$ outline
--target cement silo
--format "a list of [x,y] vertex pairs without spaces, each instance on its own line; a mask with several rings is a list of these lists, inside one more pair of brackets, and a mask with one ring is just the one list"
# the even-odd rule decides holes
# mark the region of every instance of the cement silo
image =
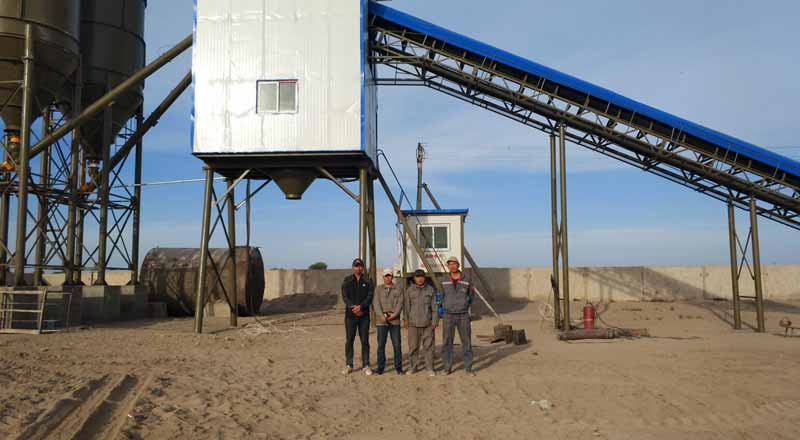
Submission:
[[80,57],[79,30],[80,0],[3,0],[0,4],[0,105],[3,105],[0,114],[5,124],[5,130],[8,137],[19,135],[21,127],[23,95],[20,89],[23,78],[23,60],[25,49],[25,33],[26,25],[31,25],[33,44],[34,74],[31,83],[33,94],[30,120],[34,120],[41,114],[41,110],[61,94],[78,66]]
[[[145,62],[144,20],[147,0],[81,0],[81,50],[83,58],[83,89],[82,101],[87,104],[95,101],[143,67]],[[127,121],[133,117],[142,102],[144,83],[130,89],[115,100],[111,108],[112,128],[112,140],[116,136]],[[82,142],[85,158],[96,162],[102,158],[102,149],[108,147],[108,140],[103,140],[103,114],[102,112],[82,127]]]

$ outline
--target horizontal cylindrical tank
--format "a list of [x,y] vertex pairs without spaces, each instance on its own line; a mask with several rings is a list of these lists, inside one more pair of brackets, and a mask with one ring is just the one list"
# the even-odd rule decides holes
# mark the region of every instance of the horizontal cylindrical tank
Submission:
[[[81,48],[83,59],[83,78],[82,101],[84,105],[88,105],[100,98],[113,88],[142,68],[145,62],[144,22],[145,18],[146,0],[81,0]],[[114,138],[130,118],[134,116],[143,99],[144,83],[130,89],[115,100],[112,109],[112,134]],[[82,128],[82,141],[87,159],[99,160],[102,156],[102,149],[108,147],[103,140],[103,114],[100,113]]]
[[[149,290],[152,301],[166,302],[170,316],[191,316],[194,312],[197,284],[199,280],[199,270],[200,250],[195,248],[154,248],[148,252],[142,264],[141,283]],[[263,261],[260,252],[257,248],[237,247],[235,254],[235,261],[237,272],[237,291],[234,299],[241,315],[257,313],[262,305],[265,282]],[[206,283],[209,303],[226,302],[225,294],[220,286],[220,281],[230,296],[232,290],[229,275],[232,266],[228,257],[229,249],[211,249],[210,253],[214,263],[221,272],[221,281],[216,275],[210,260],[207,266]]]
[[0,106],[6,103],[0,114],[5,124],[6,131],[19,131],[21,122],[22,93],[13,81],[21,81],[23,77],[23,61],[26,23],[32,25],[34,42],[33,115],[32,120],[39,116],[43,108],[60,96],[78,66],[80,58],[79,32],[80,26],[80,0],[1,0],[0,5]]

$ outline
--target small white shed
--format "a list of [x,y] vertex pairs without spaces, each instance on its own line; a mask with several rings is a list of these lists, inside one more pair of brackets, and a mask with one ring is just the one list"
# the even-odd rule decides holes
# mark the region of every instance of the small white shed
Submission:
[[[401,212],[407,219],[410,227],[415,228],[414,232],[427,259],[435,274],[442,274],[447,273],[446,261],[451,256],[458,258],[463,268],[464,262],[464,225],[468,210],[464,209],[444,209],[440,210],[406,210]],[[406,230],[402,255],[403,276],[409,276],[417,269],[425,269],[424,263],[420,260],[411,240],[411,236]]]

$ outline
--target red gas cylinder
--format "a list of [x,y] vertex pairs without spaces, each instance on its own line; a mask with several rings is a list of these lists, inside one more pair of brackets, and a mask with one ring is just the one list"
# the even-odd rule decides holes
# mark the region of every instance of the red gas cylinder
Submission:
[[586,303],[583,309],[583,317],[584,329],[594,329],[595,317],[595,309],[592,303]]

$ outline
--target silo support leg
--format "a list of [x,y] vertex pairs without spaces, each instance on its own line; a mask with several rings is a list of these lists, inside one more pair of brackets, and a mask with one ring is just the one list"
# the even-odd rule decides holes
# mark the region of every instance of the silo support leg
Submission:
[[98,240],[97,275],[94,285],[102,286],[107,285],[106,280],[106,270],[108,258],[107,254],[109,201],[110,191],[109,178],[110,170],[108,166],[109,162],[111,146],[113,142],[112,111],[110,107],[104,110],[103,119],[103,142],[101,155],[102,159],[102,167],[100,173],[100,184],[98,190],[98,196],[100,203]]
[[235,193],[235,184],[232,179],[228,179],[227,207],[228,215],[228,237],[229,257],[231,265],[231,269],[229,274],[230,280],[231,291],[229,295],[230,315],[230,325],[234,327],[238,327],[238,290],[237,283],[238,279],[237,275],[236,242],[236,216]]
[[359,213],[358,246],[358,257],[363,260],[367,258],[367,230],[366,232],[367,224],[367,209],[368,205],[367,196],[367,183],[368,177],[366,168],[361,168],[359,171]]
[[17,176],[18,176],[18,191],[15,251],[14,257],[15,261],[14,285],[19,286],[25,285],[26,245],[27,220],[28,214],[29,166],[29,156],[31,144],[31,120],[33,100],[34,58],[33,27],[29,24],[25,25],[25,51],[23,59],[24,72],[23,77],[21,128],[21,142],[19,152]]
[[208,262],[209,234],[212,203],[213,177],[213,170],[205,168],[205,185],[203,207],[203,214],[201,230],[200,259],[199,263],[197,287],[195,301],[195,333],[201,334],[203,327],[203,310],[205,302],[206,278],[206,273]]
[[[137,139],[134,155],[134,185],[132,205],[133,213],[131,253],[130,271],[131,271],[130,285],[139,285],[139,265],[140,243],[141,200],[142,166],[142,157],[143,151],[142,136]],[[137,112],[136,118],[137,124],[137,132],[141,131],[143,124],[143,110],[141,106]]]

